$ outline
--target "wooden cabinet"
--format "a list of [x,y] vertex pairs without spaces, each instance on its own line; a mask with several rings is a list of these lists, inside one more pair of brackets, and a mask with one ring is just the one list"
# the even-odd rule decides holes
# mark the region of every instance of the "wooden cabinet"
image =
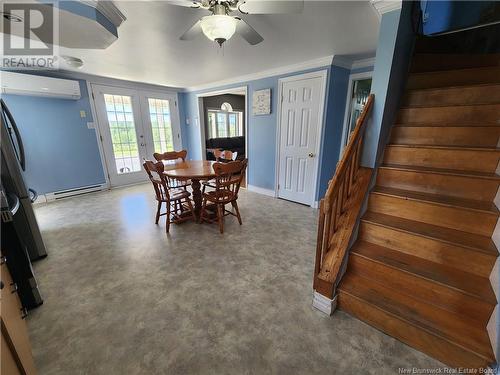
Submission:
[[1,345],[1,365],[0,372],[3,374],[15,375],[19,374],[34,375],[37,373],[34,363],[26,323],[24,319],[26,312],[22,307],[18,296],[16,292],[16,286],[13,282],[4,260],[0,266],[1,283],[0,296]]

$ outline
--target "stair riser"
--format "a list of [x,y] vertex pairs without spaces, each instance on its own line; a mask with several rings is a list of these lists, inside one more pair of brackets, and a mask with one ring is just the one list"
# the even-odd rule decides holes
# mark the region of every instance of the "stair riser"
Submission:
[[417,327],[427,328],[433,334],[457,343],[459,345],[487,358],[494,358],[490,342],[487,334],[483,328],[472,325],[470,321],[458,315],[450,313],[435,306],[402,293],[385,285],[380,284],[371,279],[349,274],[345,278],[339,288],[339,293],[344,292],[389,313],[402,317],[409,323]]
[[429,72],[456,69],[478,68],[485,67],[494,67],[500,65],[500,54],[494,54],[486,56],[482,56],[479,60],[477,55],[453,54],[418,54],[413,57],[411,68],[411,72],[415,73],[418,72]]
[[437,194],[460,198],[479,200],[490,202],[494,200],[499,184],[499,180],[495,179],[478,178],[470,176],[452,175],[395,169],[379,168],[377,179],[377,184],[380,186],[427,193]]
[[338,304],[340,309],[349,313],[364,321],[385,333],[431,356],[452,367],[474,367],[476,368],[488,366],[487,360],[477,355],[434,335],[420,329],[400,319],[354,297],[340,292],[338,300]]
[[406,88],[407,90],[427,88],[447,87],[456,86],[480,84],[487,84],[500,83],[500,67],[492,67],[490,68],[486,68],[470,70],[456,70],[435,72],[418,74],[411,74],[408,79]]
[[349,260],[349,271],[351,275],[357,275],[375,280],[381,284],[388,285],[402,293],[408,294],[427,302],[459,315],[465,315],[476,322],[480,326],[486,326],[494,307],[479,299],[447,286],[388,266],[382,263],[376,262],[361,256],[352,251]]
[[493,105],[466,106],[450,107],[433,107],[411,108],[401,109],[398,114],[397,123],[425,123],[429,124],[440,123],[444,123],[458,125],[467,125],[473,123],[483,126],[491,126],[493,125],[500,126],[500,104]]
[[391,143],[396,144],[431,145],[450,146],[492,147],[497,147],[500,134],[500,127],[422,127],[404,127],[393,127],[391,137]]
[[396,197],[372,193],[369,199],[368,209],[373,212],[380,213],[444,227],[487,236],[491,236],[495,227],[497,220],[497,216],[478,211],[470,210],[454,207],[444,206],[426,202],[404,199]]
[[487,278],[490,274],[496,258],[492,256],[476,251],[434,239],[420,236],[367,222],[363,221],[361,225],[359,238],[363,240],[411,255],[419,257],[424,259],[455,268]]
[[491,104],[500,103],[500,85],[484,85],[486,86],[463,87],[446,88],[430,90],[414,90],[407,92],[403,100],[403,107],[434,106],[472,105],[475,104]]

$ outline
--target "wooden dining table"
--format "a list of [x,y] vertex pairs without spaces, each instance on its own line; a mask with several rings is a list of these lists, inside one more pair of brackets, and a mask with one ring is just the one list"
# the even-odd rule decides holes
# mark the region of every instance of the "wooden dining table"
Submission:
[[202,205],[201,182],[199,181],[206,181],[215,178],[215,172],[213,168],[214,161],[192,160],[190,161],[163,161],[165,167],[164,170],[164,174],[168,177],[182,181],[191,180],[192,194],[194,205],[194,211],[197,221],[199,220]]

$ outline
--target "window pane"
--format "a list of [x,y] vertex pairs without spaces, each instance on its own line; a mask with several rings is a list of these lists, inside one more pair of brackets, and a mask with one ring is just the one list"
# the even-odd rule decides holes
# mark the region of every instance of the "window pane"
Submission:
[[208,121],[207,126],[208,138],[217,138],[216,127],[215,111],[208,111]]
[[218,136],[219,138],[228,136],[227,131],[227,118],[226,113],[222,112],[218,112],[216,117],[217,119],[217,128]]
[[238,132],[237,120],[237,116],[236,113],[230,113],[229,116],[229,129],[230,137],[234,137],[239,135]]
[[161,99],[148,98],[149,109],[152,129],[155,152],[161,153],[174,150],[172,125],[171,121],[169,101]]
[[220,110],[208,110],[208,122],[207,126],[208,134],[209,138],[215,138],[230,137],[243,136],[243,126],[242,122],[243,118],[243,112],[228,112]]
[[140,162],[136,137],[135,124],[132,112],[132,105],[131,97],[127,96],[114,95],[104,94],[104,98],[106,107],[107,115],[116,167],[118,174],[140,171]]

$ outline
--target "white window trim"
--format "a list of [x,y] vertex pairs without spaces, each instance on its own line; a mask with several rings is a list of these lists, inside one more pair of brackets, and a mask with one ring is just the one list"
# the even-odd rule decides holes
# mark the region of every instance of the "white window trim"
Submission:
[[341,160],[346,141],[346,137],[348,136],[349,121],[350,117],[351,108],[350,104],[355,81],[363,79],[373,78],[373,71],[369,71],[367,72],[357,73],[349,75],[349,80],[346,100],[345,109],[343,128],[340,147],[339,156],[339,160]]

